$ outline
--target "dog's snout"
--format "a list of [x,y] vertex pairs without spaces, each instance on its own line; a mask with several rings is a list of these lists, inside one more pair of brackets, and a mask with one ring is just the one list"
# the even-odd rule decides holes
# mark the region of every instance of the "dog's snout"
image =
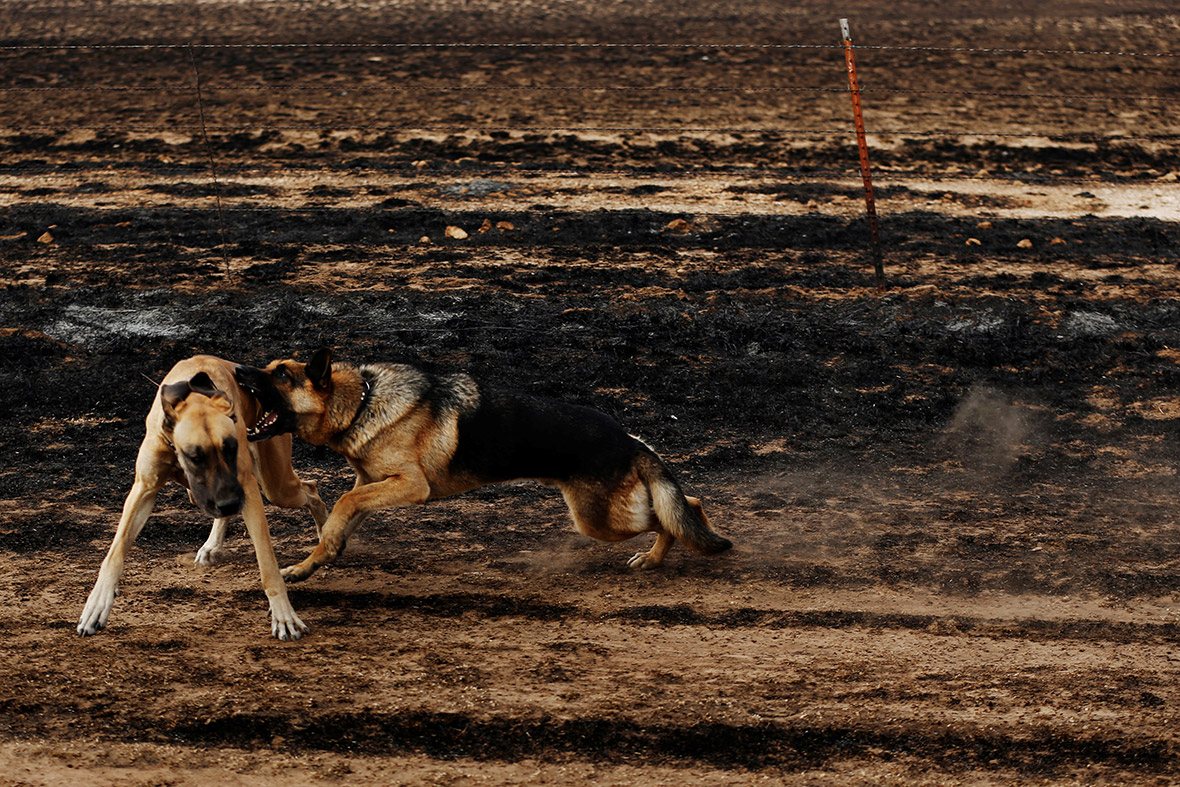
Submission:
[[234,374],[235,378],[239,384],[248,390],[252,388],[252,381],[258,370],[252,367],[245,365],[237,365],[234,370]]
[[215,508],[218,515],[222,517],[227,517],[235,515],[241,510],[243,503],[242,495],[238,494],[221,496],[215,503]]

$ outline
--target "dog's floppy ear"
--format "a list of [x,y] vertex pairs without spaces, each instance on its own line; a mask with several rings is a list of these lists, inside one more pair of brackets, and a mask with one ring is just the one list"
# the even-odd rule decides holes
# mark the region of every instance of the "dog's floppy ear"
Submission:
[[331,351],[327,348],[319,348],[313,355],[310,361],[305,368],[308,378],[317,389],[325,389],[331,386]]
[[206,372],[200,372],[188,381],[191,391],[207,397],[220,406],[232,420],[237,421],[233,402],[227,393],[218,388]]
[[216,386],[207,373],[202,371],[197,374],[188,381],[188,385],[192,391],[212,398],[218,391]]
[[176,417],[175,407],[183,401],[191,391],[190,381],[186,380],[174,383],[161,385],[159,390],[164,416],[164,428],[170,432],[175,425]]
[[160,385],[160,394],[162,402],[166,410],[172,410],[189,395],[192,390],[189,380],[184,380],[175,383]]

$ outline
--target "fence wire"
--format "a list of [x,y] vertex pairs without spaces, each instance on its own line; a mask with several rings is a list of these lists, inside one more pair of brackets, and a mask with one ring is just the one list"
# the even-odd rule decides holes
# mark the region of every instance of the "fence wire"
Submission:
[[[5,96],[36,96],[51,99],[45,115],[54,115],[52,101],[75,94],[175,94],[194,97],[198,123],[189,115],[169,123],[80,123],[74,122],[0,123],[0,146],[12,135],[81,132],[97,134],[190,134],[202,160],[186,165],[162,165],[140,154],[128,153],[134,161],[68,163],[0,162],[0,176],[23,174],[83,176],[126,170],[160,175],[205,176],[211,180],[218,215],[259,210],[257,205],[222,205],[221,184],[228,177],[278,173],[343,172],[353,176],[421,178],[498,177],[627,178],[640,181],[704,178],[735,182],[758,180],[789,183],[858,179],[860,173],[850,162],[848,167],[779,166],[743,167],[738,165],[686,163],[681,169],[668,169],[666,164],[625,167],[572,166],[555,162],[554,166],[439,166],[433,161],[424,166],[393,160],[385,167],[319,160],[302,164],[289,158],[266,160],[257,150],[248,155],[269,163],[244,163],[219,150],[224,135],[293,132],[391,134],[440,133],[464,135],[526,134],[723,135],[804,139],[821,137],[851,149],[855,144],[850,122],[837,127],[782,127],[771,125],[472,123],[214,123],[209,108],[216,93],[218,110],[225,108],[225,93],[292,95],[335,92],[363,94],[501,93],[505,96],[583,94],[631,95],[660,94],[725,96],[803,94],[838,98],[848,88],[806,84],[774,85],[663,85],[625,84],[549,85],[375,84],[352,81],[328,84],[305,82],[203,82],[200,77],[198,54],[218,50],[460,50],[672,50],[789,52],[794,50],[841,51],[842,45],[753,43],[413,42],[285,43],[244,42],[240,43],[17,44],[0,46],[0,53],[61,52],[67,61],[83,52],[157,50],[187,55],[195,81],[189,84],[134,85],[111,73],[110,81],[59,85],[8,84],[0,87]],[[1040,120],[1036,126],[1018,131],[959,126],[933,129],[907,125],[869,126],[870,138],[937,142],[949,139],[965,147],[1019,140],[1116,147],[1128,143],[1175,143],[1180,133],[1077,131]],[[936,183],[998,183],[1028,185],[1110,185],[1153,181],[1119,172],[1087,177],[1072,177],[1042,171],[990,172],[997,164],[958,162],[936,169],[879,165],[874,172],[884,183],[920,181]],[[1180,101],[1180,95],[1107,91],[1081,92],[928,89],[872,86],[872,67],[866,69],[864,95],[982,99],[1119,105],[1138,101],[1166,109]],[[1070,49],[857,45],[854,49],[880,52],[1002,56],[1075,57],[1172,61],[1180,53]],[[44,75],[10,72],[6,80],[39,79]],[[706,210],[710,216],[733,217],[745,214]],[[69,158],[69,144],[61,143],[57,154]],[[840,65],[833,60],[833,80],[842,77]],[[725,69],[725,63],[712,63],[710,68]]]
[[[707,86],[695,87],[666,85],[654,86],[614,86],[608,85],[576,86],[524,85],[515,86],[409,85],[385,85],[379,86],[352,84],[299,85],[279,84],[212,84],[202,86],[206,92],[303,92],[400,93],[448,92],[563,93],[612,93],[664,92],[683,93],[798,93],[839,94],[847,93],[847,87],[793,87]],[[862,87],[861,93],[888,95],[947,96],[1062,100],[1067,101],[1098,101],[1117,102],[1125,100],[1170,103],[1180,103],[1180,96],[1170,96],[1124,93],[1098,94],[1064,93],[1031,93],[992,91],[962,91]],[[0,93],[113,92],[163,92],[192,93],[196,90],[190,85],[139,86],[133,85],[92,86],[0,87]]]
[[[736,50],[843,50],[842,44],[722,43],[523,42],[409,42],[245,42],[241,43],[190,43],[98,44],[94,43],[2,45],[0,51],[43,50],[183,50],[191,48],[205,50],[266,49],[488,49],[575,49]],[[1143,52],[1124,50],[1049,49],[1045,48],[994,48],[926,46],[869,45],[857,44],[857,50],[944,53],[988,54],[1027,54],[1047,56],[1089,56],[1155,58],[1178,58],[1180,52]]]

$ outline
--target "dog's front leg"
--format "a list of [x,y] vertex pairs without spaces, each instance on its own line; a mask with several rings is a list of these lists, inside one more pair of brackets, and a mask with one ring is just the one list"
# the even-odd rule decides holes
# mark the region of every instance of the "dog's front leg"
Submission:
[[416,468],[370,484],[358,485],[351,491],[341,496],[332,510],[324,526],[322,539],[311,554],[302,562],[283,570],[283,577],[289,582],[299,582],[309,577],[319,568],[334,561],[342,551],[347,540],[368,514],[374,511],[403,505],[420,504],[429,499],[430,487],[424,474]]
[[227,530],[228,518],[218,518],[214,521],[207,539],[197,552],[194,562],[199,565],[208,567],[214,565],[221,550]]
[[316,483],[302,480],[295,472],[291,464],[292,448],[292,439],[290,435],[281,435],[249,446],[254,460],[255,473],[262,487],[263,493],[270,502],[283,508],[302,508],[310,513],[314,521],[317,541],[322,537],[322,529],[328,517],[328,511],[319,495]]
[[249,535],[253,544],[260,572],[263,588],[268,598],[270,609],[273,635],[283,641],[298,639],[311,630],[298,616],[290,602],[274,551],[258,485],[252,479],[243,485],[246,498],[243,515]]
[[92,635],[106,626],[114,601],[123,569],[126,554],[141,531],[153,508],[156,497],[162,485],[159,481],[149,480],[137,474],[135,482],[125,501],[121,518],[111,545],[101,566],[97,580],[89,596],[79,621],[77,632],[83,636]]

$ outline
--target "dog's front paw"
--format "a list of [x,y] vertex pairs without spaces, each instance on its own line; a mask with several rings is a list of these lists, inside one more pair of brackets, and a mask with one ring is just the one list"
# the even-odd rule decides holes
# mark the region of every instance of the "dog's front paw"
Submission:
[[222,554],[220,548],[212,548],[204,546],[198,550],[194,559],[195,564],[205,567],[212,567],[218,563]]
[[291,641],[298,640],[304,635],[310,632],[310,628],[293,612],[280,618],[278,615],[272,617],[272,633],[274,637],[284,641]]
[[77,633],[82,636],[89,636],[105,628],[116,596],[117,588],[96,586],[90,595],[82,613],[77,628]]
[[294,583],[304,581],[314,573],[314,567],[308,567],[303,562],[280,570],[280,572],[284,580],[289,583]]
[[640,552],[631,557],[628,562],[628,567],[638,570],[655,568],[661,565],[662,561],[657,559],[648,552]]

